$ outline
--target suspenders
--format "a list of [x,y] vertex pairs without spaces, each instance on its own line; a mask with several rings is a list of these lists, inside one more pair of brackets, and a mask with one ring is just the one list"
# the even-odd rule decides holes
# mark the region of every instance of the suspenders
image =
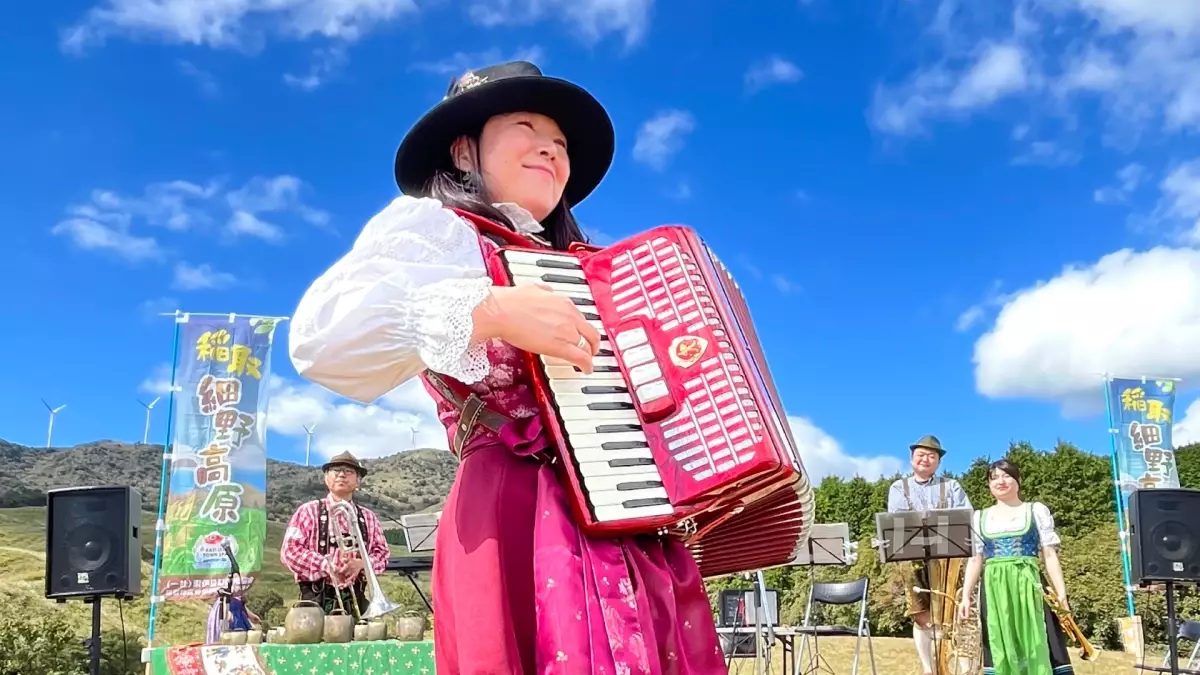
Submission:
[[[939,500],[936,508],[941,509],[946,508],[946,482],[944,477],[938,477],[939,495]],[[902,480],[902,487],[905,499],[908,505],[910,511],[915,509],[912,503],[908,476]]]
[[[317,534],[318,540],[318,552],[323,556],[327,555],[329,548],[329,534],[328,521],[329,515],[324,500],[318,500],[318,519],[319,525]],[[369,543],[368,532],[364,516],[362,510],[355,505],[354,509],[357,516],[358,525],[362,539],[364,544]]]

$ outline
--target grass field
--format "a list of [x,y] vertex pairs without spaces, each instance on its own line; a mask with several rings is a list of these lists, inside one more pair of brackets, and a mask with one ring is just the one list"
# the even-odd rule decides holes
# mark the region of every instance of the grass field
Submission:
[[[44,598],[45,532],[44,508],[0,508],[0,587],[15,612],[26,608],[54,608],[54,603]],[[209,604],[202,602],[167,603],[160,610],[156,644],[181,644],[203,640]],[[278,560],[284,524],[268,521],[264,554],[264,568],[256,587],[258,591],[275,591],[288,603],[296,599],[296,588],[289,573]],[[921,675],[911,640],[898,638],[876,638],[874,642],[876,670],[880,675]],[[1076,673],[1083,675],[1135,672],[1133,657],[1117,652],[1103,652],[1095,663],[1076,662]],[[853,639],[829,638],[821,640],[821,653],[835,674],[849,674],[854,645]],[[381,586],[389,599],[408,608],[423,609],[423,605],[407,581],[391,574],[380,577]],[[145,635],[148,623],[148,601],[144,598],[123,604],[125,629]],[[84,604],[74,602],[59,606],[81,637],[90,628],[90,611]],[[143,594],[149,596],[153,540],[143,541]],[[120,628],[121,617],[114,603],[105,604],[104,625],[110,628]],[[753,659],[734,659],[729,672],[749,675],[756,672]],[[773,649],[772,675],[783,673],[781,648]],[[153,532],[154,514],[144,513],[142,532]],[[859,673],[870,673],[864,644]],[[1149,659],[1156,666],[1162,658],[1161,654]],[[396,546],[394,553],[401,556],[405,550]]]
[[[877,675],[922,675],[912,640],[900,638],[873,638],[876,671]],[[835,673],[839,675],[850,675],[855,643],[854,638],[823,638],[820,642],[821,668],[820,673]],[[1135,659],[1127,654],[1115,652],[1101,652],[1095,663],[1076,660],[1074,664],[1077,675],[1105,675],[1141,672],[1135,669]],[[729,672],[732,675],[755,675],[768,672],[762,668],[757,669],[753,658],[733,659]],[[772,650],[772,663],[768,675],[791,675],[791,670],[783,671],[783,656],[777,642],[776,648]],[[869,675],[871,671],[866,642],[863,642],[858,673],[862,675]],[[1148,658],[1148,662],[1157,665],[1161,662],[1162,655]],[[1073,658],[1077,656],[1077,650],[1072,653]]]

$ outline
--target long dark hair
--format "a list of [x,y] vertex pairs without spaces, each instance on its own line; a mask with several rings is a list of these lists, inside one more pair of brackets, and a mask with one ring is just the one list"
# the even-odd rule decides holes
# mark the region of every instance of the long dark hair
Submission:
[[[514,224],[502,211],[494,207],[480,174],[455,170],[441,171],[433,175],[423,186],[423,196],[439,200],[444,207],[461,209],[493,221],[510,229],[515,229]],[[545,237],[556,250],[565,250],[574,242],[588,243],[588,239],[575,219],[564,196],[549,215],[541,221]],[[475,156],[474,166],[480,166],[477,137],[473,144]]]

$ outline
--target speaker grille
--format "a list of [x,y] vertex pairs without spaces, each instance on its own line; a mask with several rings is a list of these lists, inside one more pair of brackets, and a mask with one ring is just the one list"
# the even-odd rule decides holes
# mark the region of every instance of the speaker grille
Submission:
[[71,597],[106,595],[134,596],[140,593],[140,549],[139,526],[141,498],[135,489],[123,486],[59,489],[47,493],[47,520],[46,597],[59,599]]
[[1131,560],[1135,581],[1142,584],[1167,581],[1186,582],[1200,582],[1200,490],[1174,489],[1144,489],[1133,492],[1129,501],[1131,536]]

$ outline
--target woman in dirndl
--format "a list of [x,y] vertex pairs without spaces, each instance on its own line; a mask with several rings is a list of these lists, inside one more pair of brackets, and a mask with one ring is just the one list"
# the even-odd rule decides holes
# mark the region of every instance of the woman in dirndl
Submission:
[[1006,460],[998,460],[987,467],[989,488],[997,503],[974,514],[974,554],[967,568],[959,609],[961,618],[967,619],[976,586],[982,577],[979,599],[984,675],[1070,675],[1074,674],[1061,622],[1045,598],[1046,587],[1039,565],[1039,553],[1057,600],[1065,611],[1069,611],[1065,582],[1058,556],[1059,537],[1055,531],[1051,511],[1041,502],[1023,502],[1020,497],[1021,474],[1017,466]]
[[540,285],[495,286],[484,264],[500,240],[559,250],[586,239],[570,211],[600,184],[614,156],[614,130],[607,112],[591,94],[570,82],[545,76],[530,62],[513,62],[480,69],[455,79],[445,97],[416,123],[401,144],[395,159],[395,178],[403,194],[370,219],[351,250],[310,286],[296,310],[290,330],[290,354],[299,374],[349,398],[370,403],[420,374],[461,463],[439,520],[433,576],[436,675],[535,673],[539,675],[713,675],[726,672],[709,602],[696,562],[679,540],[655,536],[587,537],[576,524],[566,492],[549,460],[554,457],[526,359],[528,352],[560,358],[590,374],[600,337],[570,300]]

